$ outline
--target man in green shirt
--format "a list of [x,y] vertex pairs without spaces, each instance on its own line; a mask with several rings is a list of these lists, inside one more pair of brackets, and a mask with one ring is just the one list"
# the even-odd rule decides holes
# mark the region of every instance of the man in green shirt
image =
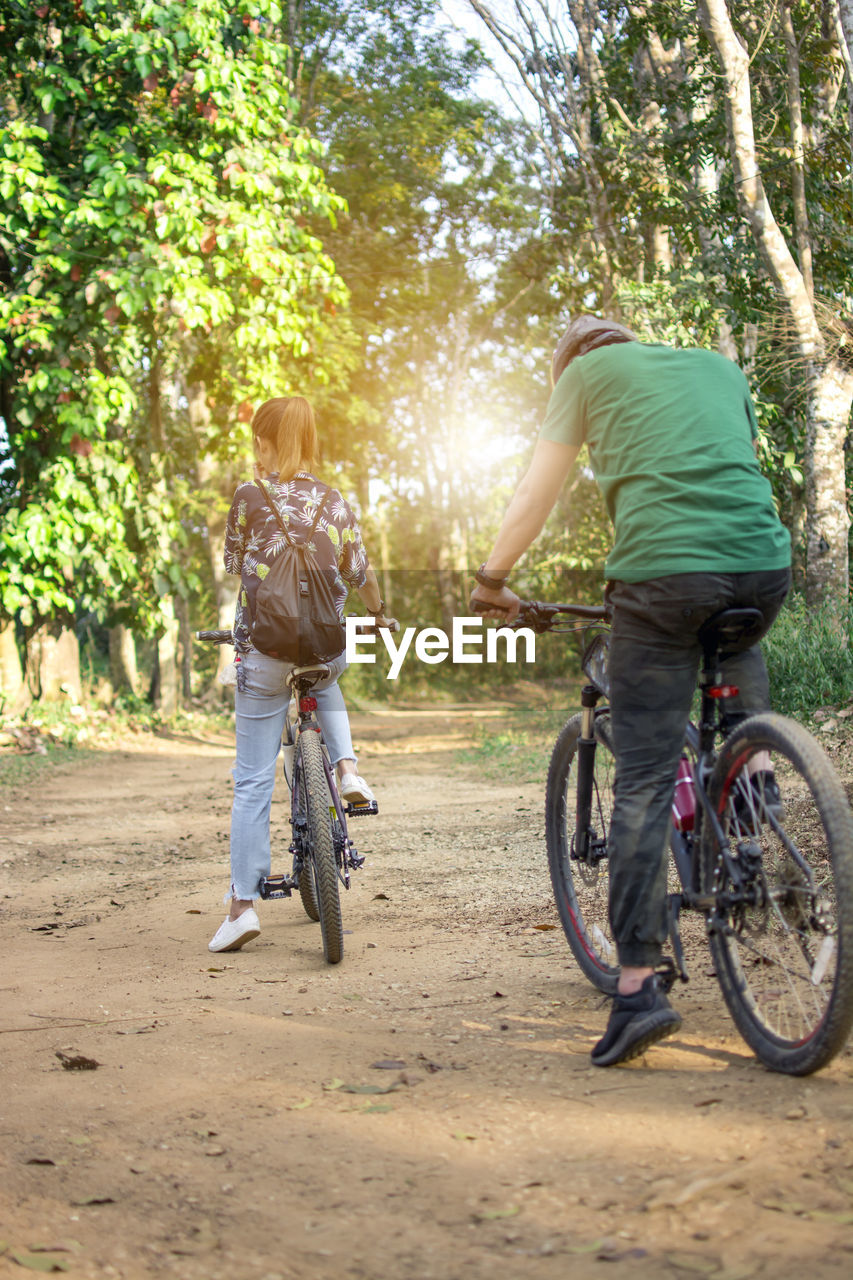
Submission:
[[[725,607],[759,608],[768,630],[790,587],[790,540],[775,511],[771,491],[755,459],[756,418],[746,378],[734,364],[715,352],[640,343],[631,331],[612,321],[582,315],[571,324],[556,350],[552,366],[554,389],[533,459],[510,504],[491,555],[478,572],[473,599],[488,616],[512,620],[518,613],[519,598],[504,585],[511,568],[538,535],[584,442],[614,527],[614,544],[605,566],[613,618],[610,648],[611,719],[617,770],[610,838],[610,918],[621,966],[618,990],[605,1035],[592,1051],[592,1063],[606,1067],[633,1057],[681,1025],[655,972],[666,937],[666,852],[671,800],[701,654],[697,634],[704,621]],[[769,708],[768,681],[760,649],[755,645],[725,662],[725,681],[739,687],[730,720]],[[778,796],[773,779],[766,779],[765,794]]]

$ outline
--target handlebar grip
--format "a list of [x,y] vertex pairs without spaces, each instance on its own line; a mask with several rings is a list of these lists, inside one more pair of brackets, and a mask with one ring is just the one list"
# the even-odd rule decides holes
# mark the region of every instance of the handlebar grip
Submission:
[[210,629],[208,630],[200,630],[195,633],[196,639],[200,641],[221,644],[233,644],[233,633],[231,629]]
[[508,609],[496,604],[487,603],[483,601],[472,599],[469,602],[469,606],[475,614],[482,614],[489,610],[496,610],[501,613],[508,614]]

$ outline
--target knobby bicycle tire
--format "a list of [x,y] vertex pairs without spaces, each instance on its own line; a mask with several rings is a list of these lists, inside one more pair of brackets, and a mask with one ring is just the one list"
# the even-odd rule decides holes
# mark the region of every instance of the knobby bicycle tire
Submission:
[[[704,826],[701,853],[704,890],[717,896],[718,910],[709,920],[711,950],[724,999],[742,1036],[769,1069],[804,1076],[825,1065],[842,1049],[853,1026],[853,816],[837,774],[819,744],[798,723],[770,712],[747,719],[724,743],[709,783],[709,799],[727,838],[730,850],[752,886],[752,903],[720,904],[733,887],[708,824]],[[760,752],[770,752],[781,797],[781,807],[772,796],[765,807],[760,773],[749,782],[748,765]]]
[[[312,922],[319,922],[320,916],[313,884],[313,878],[307,864],[298,875],[298,888],[302,904],[307,915]],[[294,760],[291,766],[291,772],[294,776],[288,779],[286,760],[283,764],[283,770],[285,779],[289,788],[294,788],[296,795],[302,795],[304,805],[307,812],[307,803],[305,799],[303,785],[301,781],[301,765],[297,779],[295,768],[295,751]],[[293,724],[289,713],[282,744],[286,747],[294,746],[295,738]]]
[[[593,866],[573,858],[577,804],[576,780],[577,746],[581,730],[581,717],[580,713],[568,721],[558,736],[550,761],[546,794],[546,838],[551,881],[561,923],[572,952],[585,976],[599,989],[610,994],[615,991],[619,972],[616,950],[609,924],[609,863],[606,855]],[[609,713],[603,710],[595,719],[596,743],[591,822],[596,838],[607,840],[613,801],[613,779],[615,764],[611,738]]]
[[330,796],[323,763],[322,750],[319,735],[311,730],[301,732],[297,746],[307,812],[309,852],[308,867],[320,921],[324,955],[327,962],[333,964],[339,963],[343,955],[343,938],[342,917],[330,814]]
[[320,914],[313,883],[313,877],[309,869],[303,868],[298,877],[298,887],[301,901],[305,911],[310,920],[315,923],[320,921]]
[[[301,901],[307,916],[311,921],[316,923],[320,921],[320,914],[314,887],[313,875],[307,863],[303,863],[302,869],[298,875],[298,887]],[[303,780],[303,770],[300,762],[298,773],[298,778],[294,778],[293,785],[298,788],[297,794],[301,796],[307,814],[307,799]]]

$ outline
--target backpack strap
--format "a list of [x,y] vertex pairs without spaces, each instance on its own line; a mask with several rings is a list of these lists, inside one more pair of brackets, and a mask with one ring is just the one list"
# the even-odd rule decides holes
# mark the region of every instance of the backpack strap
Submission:
[[261,479],[257,478],[255,482],[262,492],[273,515],[277,521],[288,543],[292,547],[299,545],[304,545],[310,541],[316,530],[321,515],[331,492],[331,486],[327,486],[324,494],[317,508],[314,519],[304,543],[298,544],[294,543],[282,518],[269,492]]

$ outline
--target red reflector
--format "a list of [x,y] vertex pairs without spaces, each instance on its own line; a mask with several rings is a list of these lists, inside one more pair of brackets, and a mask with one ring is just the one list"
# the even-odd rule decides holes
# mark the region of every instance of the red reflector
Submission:
[[317,709],[317,701],[315,697],[311,696],[306,696],[300,699],[300,711],[306,714]]
[[720,686],[713,686],[708,689],[709,696],[713,698],[725,698],[737,696],[739,692],[739,687],[732,685],[724,685]]

